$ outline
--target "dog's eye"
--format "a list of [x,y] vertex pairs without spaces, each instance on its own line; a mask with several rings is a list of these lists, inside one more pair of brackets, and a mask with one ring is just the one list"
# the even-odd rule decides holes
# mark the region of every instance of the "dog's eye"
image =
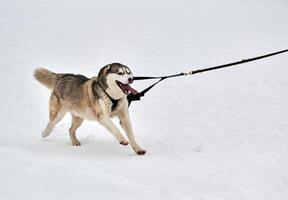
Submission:
[[120,72],[116,73],[119,75],[123,75],[125,73]]

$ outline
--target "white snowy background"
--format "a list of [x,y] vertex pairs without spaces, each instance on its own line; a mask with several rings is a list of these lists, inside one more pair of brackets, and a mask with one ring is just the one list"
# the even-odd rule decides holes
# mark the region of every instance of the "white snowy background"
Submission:
[[[48,107],[49,91],[32,78],[33,69],[43,66],[56,72],[80,73],[90,77],[96,75],[101,67],[112,62],[120,62],[131,67],[135,75],[165,75],[239,60],[288,48],[288,0],[282,0],[148,0],[142,1],[124,0],[118,1],[78,0],[0,0],[0,7],[0,124],[0,200],[92,199],[163,200],[284,200],[288,198],[288,55],[285,54],[232,68],[220,70],[198,75],[167,80],[158,85],[139,102],[132,103],[130,112],[136,136],[139,142],[147,151],[146,156],[137,156],[130,147],[119,145],[108,132],[97,123],[85,121],[78,131],[82,147],[71,147],[68,132],[70,124],[70,115],[59,123],[50,138],[42,139],[40,135],[48,120]],[[135,82],[134,87],[140,90],[149,85],[151,81]]]

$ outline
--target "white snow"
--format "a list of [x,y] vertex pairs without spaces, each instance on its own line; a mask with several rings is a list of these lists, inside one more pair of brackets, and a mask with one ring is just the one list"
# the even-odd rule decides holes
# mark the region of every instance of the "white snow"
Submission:
[[[1,124],[0,137],[0,199],[7,200],[27,199],[31,200],[62,199],[128,199],[227,200],[288,200],[288,53],[237,67],[186,77],[167,80],[158,85],[139,102],[132,103],[130,112],[137,140],[148,151],[145,156],[136,156],[131,148],[119,145],[107,131],[96,123],[85,121],[78,131],[82,147],[71,147],[67,131],[70,125],[70,115],[59,123],[51,136],[46,139],[41,139],[41,132],[47,123],[49,91],[32,78],[33,69],[44,66],[53,71],[75,73],[94,76],[102,66],[112,62],[120,62],[129,66],[136,75],[166,75],[238,60],[288,48],[288,0],[209,0],[201,1],[179,0],[138,1],[126,0],[117,1],[75,0],[2,0],[0,4],[0,77],[1,107],[0,118]],[[141,81],[133,85],[140,90],[149,85],[152,81]]]

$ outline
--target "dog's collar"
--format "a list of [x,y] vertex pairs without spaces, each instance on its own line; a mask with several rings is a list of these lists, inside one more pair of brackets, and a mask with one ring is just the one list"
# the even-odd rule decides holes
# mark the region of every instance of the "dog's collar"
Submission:
[[102,88],[105,93],[109,98],[112,103],[111,109],[112,113],[116,108],[118,104],[119,100],[113,99],[101,85],[99,82],[96,83]]

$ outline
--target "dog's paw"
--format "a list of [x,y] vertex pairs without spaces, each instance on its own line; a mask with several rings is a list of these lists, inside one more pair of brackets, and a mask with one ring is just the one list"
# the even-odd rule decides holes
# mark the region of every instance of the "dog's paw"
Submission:
[[139,155],[144,155],[146,152],[146,150],[138,150],[136,153]]
[[45,138],[49,136],[52,131],[52,129],[51,128],[47,126],[45,129],[46,130],[43,130],[41,135],[42,135],[43,138]]
[[139,155],[144,155],[146,152],[146,150],[137,148],[133,148],[135,152]]
[[43,130],[41,134],[43,138],[46,138],[49,134],[50,133],[46,134],[48,133],[44,131]]
[[124,145],[128,145],[130,143],[126,140],[123,140],[119,142],[121,143],[119,144]]
[[73,146],[81,146],[81,143],[77,140],[73,140],[72,143]]

